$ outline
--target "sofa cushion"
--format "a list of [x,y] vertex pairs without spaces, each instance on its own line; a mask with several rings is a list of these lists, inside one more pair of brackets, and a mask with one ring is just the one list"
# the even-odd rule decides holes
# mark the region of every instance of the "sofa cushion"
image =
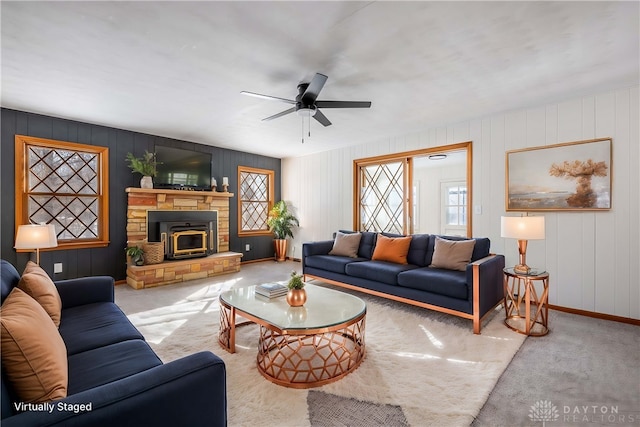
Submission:
[[466,271],[466,266],[471,260],[473,249],[475,245],[475,240],[456,241],[443,239],[436,236],[434,253],[430,267],[435,268],[439,268],[462,271]]
[[460,299],[468,299],[469,293],[466,277],[466,273],[461,271],[449,270],[426,267],[403,272],[398,275],[398,285],[404,287],[416,289]]
[[20,275],[13,265],[5,260],[0,260],[0,276],[1,280],[0,303],[4,301],[8,296],[15,286],[19,283]]
[[77,393],[124,378],[162,364],[160,360],[146,342],[141,340],[128,340],[69,356],[68,362],[69,370],[69,395]]
[[341,256],[327,255],[312,255],[305,258],[304,262],[306,267],[311,267],[329,271],[341,274],[345,274],[345,267],[350,263],[368,260],[364,258],[354,258]]
[[490,254],[490,238],[470,238],[458,236],[448,236],[442,235],[438,237],[448,240],[459,241],[472,239],[476,241],[474,248],[471,259],[471,262],[473,262],[486,257]]
[[490,238],[473,238],[476,242],[472,255],[471,262],[473,262],[486,257],[490,255]]
[[41,305],[51,318],[56,326],[59,328],[62,305],[61,299],[56,287],[51,279],[43,269],[37,264],[29,260],[27,265],[18,283],[18,287],[32,297]]
[[382,235],[377,238],[377,240],[374,251],[372,256],[372,260],[391,262],[401,264],[407,264],[407,255],[412,238],[410,236],[393,238]]
[[[373,232],[360,232],[361,238],[358,250],[358,257],[369,259],[371,259],[375,245],[376,245],[377,233]],[[351,233],[355,233],[354,231],[342,230],[338,231],[347,234]]]
[[392,285],[397,285],[397,275],[401,272],[417,268],[416,266],[409,264],[401,264],[382,261],[365,261],[347,264],[345,270],[348,275],[376,281]]
[[361,233],[352,233],[348,234],[340,232],[338,232],[335,239],[332,250],[329,253],[329,255],[344,256],[355,258],[358,256],[358,252],[360,241],[362,236]]
[[67,357],[65,345],[55,325],[47,313],[39,303],[19,288],[14,288],[0,308],[2,363],[3,369],[12,385],[14,391],[20,400],[27,402],[46,402],[66,397],[68,380]]
[[429,264],[426,263],[426,253],[429,246],[429,243],[433,236],[426,234],[416,234],[411,236],[411,243],[407,255],[407,263],[415,265],[421,267],[425,267]]
[[70,355],[122,341],[134,339],[142,339],[144,338],[115,303],[93,303],[62,310],[60,329],[60,334],[64,340],[67,348],[67,354]]

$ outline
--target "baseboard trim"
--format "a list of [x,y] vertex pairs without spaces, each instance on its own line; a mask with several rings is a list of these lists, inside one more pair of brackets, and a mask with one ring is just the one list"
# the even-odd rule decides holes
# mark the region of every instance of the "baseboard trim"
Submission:
[[[241,261],[241,264],[257,263],[262,262],[272,261],[275,262],[275,258],[274,257],[270,257],[268,258],[264,258],[252,260]],[[301,259],[297,258],[286,257],[286,261],[302,262],[301,261]]]
[[273,257],[269,257],[271,258],[264,258],[251,260],[241,261],[241,265],[243,264],[247,264],[265,262],[270,261],[275,262],[275,258]]
[[613,321],[635,325],[640,327],[640,319],[636,319],[625,317],[607,314],[584,310],[571,308],[549,304],[549,309],[574,314],[600,319]]

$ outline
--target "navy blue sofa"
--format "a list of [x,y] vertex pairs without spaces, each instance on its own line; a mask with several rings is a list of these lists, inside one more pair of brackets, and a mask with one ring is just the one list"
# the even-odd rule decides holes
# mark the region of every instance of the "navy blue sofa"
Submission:
[[[14,403],[18,402],[2,369],[1,398],[1,426],[110,426],[227,426],[226,399],[226,372],[224,362],[211,352],[201,352],[164,364],[160,360],[139,332],[114,302],[114,280],[110,277],[102,276],[66,280],[54,282],[63,301],[59,331],[67,348],[68,366],[68,392],[66,398],[53,402],[57,409],[59,403],[91,404],[91,411],[55,410],[51,413],[39,411],[18,412]],[[20,276],[12,264],[1,260],[1,293],[2,303],[19,281]]]
[[[471,259],[464,272],[429,267],[433,256],[436,235],[420,234],[413,235],[407,256],[408,264],[399,264],[371,259],[377,241],[377,233],[363,231],[358,250],[357,258],[329,255],[335,241],[331,240],[304,243],[302,252],[303,273],[305,280],[316,279],[348,288],[473,320],[473,332],[480,334],[482,318],[504,300],[503,280],[503,271],[505,260],[503,255],[490,254],[490,242],[488,238],[477,238]],[[449,236],[437,236],[450,240],[462,240],[466,238]],[[398,236],[384,234],[391,237]]]

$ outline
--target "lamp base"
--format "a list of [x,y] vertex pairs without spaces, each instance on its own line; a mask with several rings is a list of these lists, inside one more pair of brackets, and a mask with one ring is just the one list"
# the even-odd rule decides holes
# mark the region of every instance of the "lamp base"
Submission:
[[518,264],[513,267],[514,272],[520,274],[529,274],[531,270],[532,269],[525,264]]

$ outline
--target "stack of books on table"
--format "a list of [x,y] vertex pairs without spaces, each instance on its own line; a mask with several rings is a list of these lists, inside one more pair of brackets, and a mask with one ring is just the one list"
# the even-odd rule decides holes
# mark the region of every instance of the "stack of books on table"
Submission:
[[261,284],[256,286],[255,291],[258,294],[270,298],[272,298],[286,295],[289,289],[284,285],[277,283],[267,283]]

